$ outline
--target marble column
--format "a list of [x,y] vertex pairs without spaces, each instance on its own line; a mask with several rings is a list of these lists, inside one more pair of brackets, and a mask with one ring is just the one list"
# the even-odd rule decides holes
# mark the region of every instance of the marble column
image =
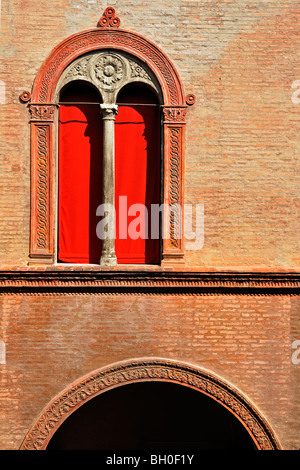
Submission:
[[118,111],[118,106],[114,104],[100,104],[103,122],[103,196],[102,203],[105,204],[105,215],[108,221],[107,233],[102,242],[102,255],[100,260],[100,264],[106,266],[113,266],[117,265],[117,260],[115,252],[115,133],[114,126],[115,116]]

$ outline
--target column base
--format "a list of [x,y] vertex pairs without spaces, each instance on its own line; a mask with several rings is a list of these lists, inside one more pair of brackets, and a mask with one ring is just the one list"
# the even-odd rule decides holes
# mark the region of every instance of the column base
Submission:
[[101,257],[100,261],[100,265],[103,266],[117,266],[117,259],[115,254],[103,254]]

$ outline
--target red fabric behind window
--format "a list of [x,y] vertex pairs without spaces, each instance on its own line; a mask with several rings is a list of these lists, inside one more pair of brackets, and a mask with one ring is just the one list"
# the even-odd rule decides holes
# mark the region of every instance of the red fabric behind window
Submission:
[[[69,263],[99,263],[101,257],[102,241],[97,238],[96,227],[100,219],[96,214],[97,207],[102,203],[103,157],[103,129],[99,106],[90,104],[75,104],[75,102],[97,101],[99,97],[86,89],[71,87],[60,100],[74,104],[61,104],[59,118],[59,146],[58,257],[59,261]],[[159,108],[154,106],[134,106],[128,105],[119,106],[115,124],[115,179],[116,237],[115,244],[118,264],[160,263],[159,227],[156,231],[157,239],[151,239],[151,204],[160,204],[160,121]],[[149,102],[149,95],[143,93],[127,94],[123,102],[138,103]],[[148,210],[146,216],[134,210],[133,204],[140,204]],[[135,240],[129,236],[133,233],[139,237]],[[147,223],[149,228],[147,234],[143,229]],[[124,196],[120,206],[119,196]]]
[[[159,108],[155,106],[141,106],[119,105],[115,123],[115,195],[117,236],[115,246],[117,259],[119,264],[159,263],[160,257],[160,249],[159,238],[151,240],[151,204],[160,204],[160,121]],[[134,204],[141,204],[147,208],[146,221],[143,214],[133,208],[129,208]],[[128,230],[136,235],[140,232],[140,236],[137,240],[129,237],[122,239],[126,234],[126,225]],[[137,103],[138,96],[128,96],[128,102]],[[127,196],[127,212],[124,199],[120,206],[119,196]],[[144,231],[148,223],[148,234]]]
[[[102,122],[100,111],[100,106],[89,104],[75,104],[73,105],[61,105],[59,112],[59,198],[58,255],[59,261],[70,263],[94,263],[99,264],[101,255],[102,243],[96,236],[96,225],[100,218],[95,216],[97,207],[102,201],[102,167],[103,163]],[[72,90],[64,95],[64,101],[96,101],[100,98],[93,93]]]

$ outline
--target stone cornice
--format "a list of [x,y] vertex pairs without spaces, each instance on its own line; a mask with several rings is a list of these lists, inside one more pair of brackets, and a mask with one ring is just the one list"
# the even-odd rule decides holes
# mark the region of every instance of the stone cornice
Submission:
[[131,294],[167,295],[201,295],[205,294],[242,295],[300,295],[300,273],[267,273],[211,272],[167,271],[123,270],[119,268],[115,270],[88,270],[84,268],[78,269],[38,269],[0,271],[0,294],[22,293],[35,295],[40,294]]

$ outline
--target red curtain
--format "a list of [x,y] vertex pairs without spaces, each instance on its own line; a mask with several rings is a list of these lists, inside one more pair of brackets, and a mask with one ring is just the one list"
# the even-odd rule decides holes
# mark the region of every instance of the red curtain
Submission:
[[[151,226],[151,204],[160,204],[160,125],[159,108],[155,106],[136,106],[124,105],[119,105],[115,123],[115,195],[116,217],[116,231],[117,237],[115,243],[116,255],[119,264],[159,263],[160,257],[158,220],[156,220],[157,227]],[[137,96],[130,96],[127,101],[137,102]],[[151,231],[157,237],[151,239]]]
[[[61,104],[59,114],[59,183],[58,206],[58,258],[60,262],[87,264],[85,263],[99,264],[101,256],[102,242],[97,236],[96,227],[100,219],[96,214],[97,207],[102,203],[103,157],[103,147],[102,122],[99,106],[85,102],[100,100],[98,95],[86,89],[70,88],[61,99],[65,104]],[[115,123],[115,188],[116,234],[115,246],[118,264],[160,263],[158,219],[151,226],[151,204],[160,204],[160,123],[159,108],[155,106],[135,106],[122,104],[119,108]],[[126,101],[132,103],[149,101],[145,93],[142,99],[136,94],[127,96]],[[156,238],[152,238],[155,229]],[[74,104],[79,101],[84,103]]]
[[[71,105],[60,105],[59,116],[59,174],[58,217],[59,221],[58,228],[58,261],[69,263],[92,263],[99,264],[101,255],[102,243],[96,236],[96,227],[99,217],[96,217],[96,209],[102,201],[102,167],[103,163],[102,122],[100,112],[100,105],[88,104],[77,104]],[[99,97],[93,93],[78,91],[68,92],[64,97],[64,101],[99,101]]]

